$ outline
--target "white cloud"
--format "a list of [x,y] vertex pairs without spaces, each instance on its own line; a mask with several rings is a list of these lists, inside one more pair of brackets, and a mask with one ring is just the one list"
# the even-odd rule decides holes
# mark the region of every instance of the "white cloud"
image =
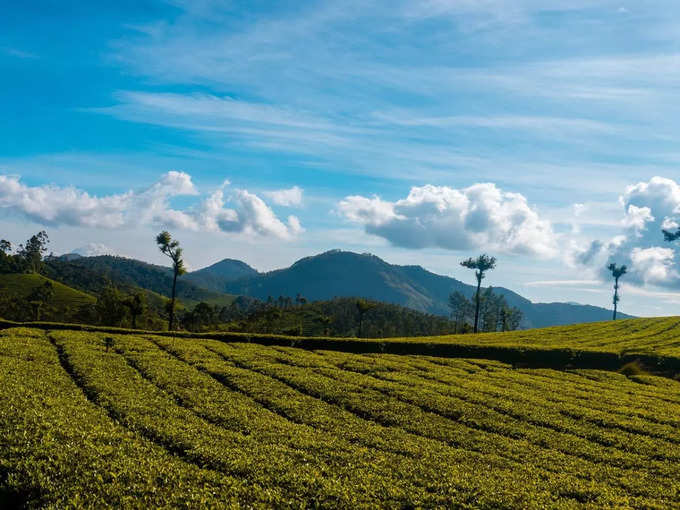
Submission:
[[17,176],[0,175],[0,210],[23,217],[46,226],[68,226],[110,229],[148,225],[197,231],[238,233],[248,236],[259,236],[289,239],[303,231],[298,219],[293,216],[289,217],[286,224],[279,220],[271,209],[260,197],[245,190],[236,190],[228,196],[233,208],[225,207],[224,188],[229,185],[228,180],[218,189],[194,206],[183,210],[173,209],[170,205],[170,199],[179,196],[199,195],[189,174],[171,170],[145,190],[139,192],[129,191],[125,193],[96,197],[74,187],[42,186],[26,186]]
[[655,218],[651,213],[651,209],[648,207],[638,207],[632,204],[630,204],[622,223],[626,227],[634,229],[638,236],[644,230],[646,223],[653,222]]
[[589,246],[580,250],[575,257],[578,262],[594,269],[604,278],[609,276],[606,267],[608,261],[627,265],[630,273],[623,277],[629,283],[635,285],[650,285],[674,288],[680,287],[680,275],[677,270],[680,257],[676,245],[664,242],[662,229],[674,229],[680,222],[680,185],[673,180],[656,176],[647,181],[628,186],[619,200],[623,213],[621,224],[624,229],[622,233],[607,241],[596,240],[591,242]]
[[297,186],[293,186],[292,188],[264,192],[263,194],[271,200],[274,204],[291,207],[294,206],[299,206],[302,204],[303,196],[303,189]]
[[411,188],[408,197],[394,202],[385,201],[377,197],[349,196],[339,203],[338,209],[347,219],[364,225],[367,232],[384,238],[395,245],[410,248],[438,247],[455,250],[475,248],[498,252],[535,255],[541,257],[549,257],[557,255],[557,239],[549,222],[540,218],[537,212],[529,206],[524,196],[516,193],[504,192],[491,183],[481,183],[462,189],[428,185]]
[[654,247],[646,248],[634,247],[630,254],[630,259],[635,270],[641,277],[644,283],[658,284],[659,285],[677,284],[680,279],[678,273],[673,269],[674,264],[675,252],[672,248]]

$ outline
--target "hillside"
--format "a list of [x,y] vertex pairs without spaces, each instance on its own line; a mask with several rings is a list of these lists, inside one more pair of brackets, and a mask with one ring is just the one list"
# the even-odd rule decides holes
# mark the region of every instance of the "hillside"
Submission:
[[[80,285],[90,285],[92,281],[101,282],[111,281],[120,287],[137,287],[151,291],[157,294],[168,296],[172,285],[172,274],[170,268],[147,263],[133,259],[113,256],[96,256],[94,257],[82,257],[70,260],[51,259],[48,265],[54,275],[62,281],[68,282],[72,281]],[[187,306],[193,306],[199,302],[203,301],[211,304],[225,306],[233,301],[234,296],[222,293],[215,292],[199,287],[181,277],[177,281],[177,297]]]
[[[357,342],[370,346],[370,340],[315,340],[315,350],[191,338],[16,328],[0,332],[0,383],[5,390],[0,403],[0,470],[0,496],[15,506],[95,507],[160,506],[218,507],[231,506],[350,508],[374,506],[411,507],[556,508],[603,507],[674,508],[680,503],[675,481],[680,478],[679,383],[672,379],[574,367],[569,371],[515,367],[502,361],[377,353],[354,354],[340,350]],[[447,345],[462,338],[471,345],[514,343],[520,353],[524,341],[549,351],[555,342],[614,352],[637,337],[649,352],[667,348],[680,320],[672,318],[556,328],[523,332],[396,342]]]
[[[226,289],[230,293],[250,296],[265,300],[270,296],[294,296],[300,293],[309,300],[326,300],[341,296],[358,296],[374,300],[397,304],[425,312],[445,316],[449,316],[448,298],[451,293],[457,291],[469,297],[473,295],[475,288],[456,279],[431,273],[419,266],[404,266],[392,265],[373,255],[334,250],[315,256],[301,259],[288,268],[241,279],[227,284]],[[524,327],[537,327],[605,320],[611,318],[611,312],[603,308],[584,305],[557,303],[545,303],[535,304],[511,290],[494,286],[494,291],[505,296],[509,305],[520,309],[525,317]],[[621,318],[631,317],[620,313]]]
[[[43,318],[50,320],[58,320],[67,321],[72,320],[80,307],[93,304],[96,300],[92,295],[80,291],[38,274],[0,274],[0,307],[9,306],[11,301],[18,300],[24,300],[37,288],[48,282],[52,284],[54,295],[48,306],[43,311]],[[0,310],[0,317],[4,312]]]
[[227,287],[228,283],[244,278],[255,276],[259,273],[250,266],[242,261],[231,259],[224,259],[212,265],[196,271],[191,272],[184,276],[183,279],[199,287],[213,291],[222,293],[227,292]]

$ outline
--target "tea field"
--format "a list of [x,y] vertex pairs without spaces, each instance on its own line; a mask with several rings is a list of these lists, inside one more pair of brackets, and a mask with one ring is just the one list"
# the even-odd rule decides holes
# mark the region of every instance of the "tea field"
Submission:
[[[104,507],[409,508],[680,508],[680,383],[672,378],[572,366],[562,370],[526,367],[492,359],[390,353],[383,341],[379,352],[347,353],[337,344],[318,339],[304,348],[251,342],[136,334],[42,328],[9,328],[0,332],[0,507]],[[451,342],[549,350],[557,347],[607,353],[639,352],[672,358],[679,350],[678,319],[643,319],[503,334],[417,340],[426,344]]]

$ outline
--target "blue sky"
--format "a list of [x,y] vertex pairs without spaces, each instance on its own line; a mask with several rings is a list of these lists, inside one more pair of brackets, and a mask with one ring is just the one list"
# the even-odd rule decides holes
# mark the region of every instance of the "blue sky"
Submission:
[[609,307],[611,293],[602,266],[611,259],[631,266],[620,309],[638,315],[671,314],[680,306],[678,252],[660,236],[660,228],[680,223],[680,188],[677,184],[680,64],[680,8],[673,2],[486,0],[434,0],[419,2],[257,2],[176,0],[164,2],[15,2],[5,6],[0,24],[0,223],[4,236],[17,243],[39,228],[48,228],[54,251],[113,252],[162,263],[151,236],[160,228],[170,228],[185,245],[189,264],[196,269],[225,257],[241,258],[262,271],[284,266],[300,257],[333,248],[370,251],[396,263],[419,264],[434,271],[469,280],[458,260],[488,250],[501,261],[487,283],[507,286],[536,301],[579,301]]

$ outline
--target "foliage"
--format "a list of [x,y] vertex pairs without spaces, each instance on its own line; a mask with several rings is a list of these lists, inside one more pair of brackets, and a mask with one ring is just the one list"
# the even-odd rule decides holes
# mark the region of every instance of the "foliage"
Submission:
[[148,312],[148,304],[146,294],[140,291],[138,291],[124,300],[124,304],[128,309],[128,311],[132,319],[132,328],[137,329],[137,319],[141,316]]
[[182,326],[191,331],[212,330],[226,328],[231,331],[287,334],[295,336],[368,337],[379,338],[383,337],[435,335],[455,332],[455,324],[445,318],[427,314],[395,305],[354,298],[338,298],[328,301],[310,302],[295,305],[292,299],[281,296],[277,299],[270,299],[264,303],[244,296],[237,298],[229,307],[215,308],[209,313],[202,313],[204,322],[199,321],[196,314],[182,318]]
[[176,294],[177,278],[186,273],[186,269],[182,255],[183,251],[178,240],[173,240],[169,232],[164,231],[156,236],[156,242],[161,252],[172,260],[173,277],[170,297],[170,301],[168,305],[168,330],[173,330],[175,326],[175,312]]
[[473,330],[476,334],[479,330],[479,317],[481,302],[481,282],[485,276],[485,272],[494,269],[496,265],[496,258],[483,254],[474,259],[469,258],[461,262],[460,265],[470,269],[474,269],[477,282],[477,285],[475,295],[475,309],[473,326]]
[[[0,402],[0,470],[11,475],[0,478],[0,493],[14,496],[20,507],[316,507],[320,508],[413,507],[545,508],[606,507],[673,508],[680,503],[676,485],[680,473],[677,425],[680,383],[647,375],[642,385],[618,373],[589,370],[564,371],[517,369],[496,361],[379,354],[356,354],[164,337],[105,334],[70,331],[48,332],[21,328],[0,332],[0,382],[6,390]],[[601,324],[600,343],[612,328]],[[510,337],[520,332],[476,337]]]
[[41,231],[27,240],[25,244],[19,246],[17,255],[20,261],[21,260],[26,271],[34,273],[41,273],[43,268],[43,257],[46,252],[47,254],[47,245],[49,241],[48,235],[45,231]]
[[619,287],[619,279],[627,273],[627,265],[618,266],[614,263],[610,263],[607,268],[611,272],[613,277],[615,281],[614,287],[613,306],[613,320],[616,320],[617,310],[617,306],[620,299],[618,291]]
[[95,308],[99,319],[99,323],[105,325],[121,327],[126,316],[127,310],[125,304],[124,298],[118,289],[112,286],[108,286],[98,295]]
[[622,374],[628,376],[634,376],[645,375],[648,373],[638,359],[624,364],[619,371]]
[[51,302],[54,299],[55,293],[54,287],[51,281],[47,280],[41,285],[34,288],[27,297],[27,302],[34,308],[34,320],[38,321],[41,320],[41,313]]

